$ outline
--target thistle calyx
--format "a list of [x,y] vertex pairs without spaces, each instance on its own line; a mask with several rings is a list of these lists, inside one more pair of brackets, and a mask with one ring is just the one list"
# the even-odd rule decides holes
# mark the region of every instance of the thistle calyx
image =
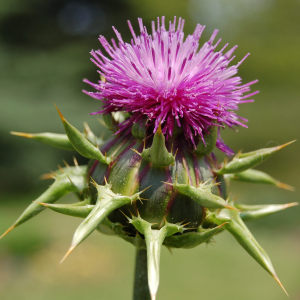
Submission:
[[216,145],[217,140],[218,136],[218,128],[217,126],[213,126],[208,129],[208,133],[204,134],[202,139],[200,138],[199,137],[199,142],[195,151],[193,152],[196,153],[198,155],[203,156],[207,155],[212,152]]
[[145,148],[141,154],[141,157],[146,161],[152,163],[153,166],[158,167],[167,167],[174,164],[175,162],[175,158],[172,153],[168,152],[168,151],[165,144],[165,138],[163,133],[162,132],[161,125],[159,125],[158,129],[154,135],[152,144],[150,148],[146,149]]
[[97,146],[94,145],[86,138],[73,126],[66,120],[57,107],[56,107],[59,114],[63,123],[65,131],[71,143],[77,152],[81,154],[81,155],[90,159],[95,159],[103,163],[108,164],[114,159],[111,157],[106,157],[106,155],[103,155]]

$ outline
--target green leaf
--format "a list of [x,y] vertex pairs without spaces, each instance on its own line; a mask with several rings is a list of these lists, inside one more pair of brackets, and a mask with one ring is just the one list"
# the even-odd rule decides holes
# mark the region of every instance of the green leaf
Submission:
[[217,126],[213,126],[209,128],[209,133],[205,134],[204,133],[203,139],[204,137],[205,145],[202,139],[200,139],[198,145],[197,144],[197,149],[193,151],[195,153],[201,156],[204,156],[212,152],[216,144],[218,131],[218,127]]
[[65,119],[61,113],[57,107],[57,109],[63,123],[65,131],[71,143],[78,153],[82,154],[81,155],[90,159],[95,159],[103,163],[108,164],[114,159],[111,157],[107,157],[101,153],[101,152],[98,147],[94,145],[86,138],[74,127]]
[[201,231],[184,233],[180,235],[173,235],[166,238],[164,242],[164,245],[174,248],[181,248],[188,249],[196,247],[201,244],[209,241],[225,224],[221,224],[221,225],[215,227],[211,229],[203,229],[199,230]]
[[216,195],[212,194],[211,189],[213,185],[214,184],[207,184],[205,183],[201,184],[197,187],[192,186],[188,184],[180,184],[176,182],[175,184],[172,184],[165,182],[166,184],[173,185],[177,190],[178,188],[179,192],[191,198],[202,206],[211,209],[227,208],[230,209],[237,210],[235,207],[231,206],[222,198]]
[[226,209],[222,209],[219,214],[212,213],[207,216],[207,220],[218,225],[225,223],[224,226],[225,229],[232,234],[239,244],[271,275],[278,283],[287,295],[287,293],[276,274],[276,273],[269,257],[265,251],[258,243],[253,236],[242,220],[239,212],[235,212],[231,210]]
[[222,168],[218,170],[215,170],[215,173],[219,175],[226,174],[235,173],[239,173],[256,166],[260,164],[266,160],[279,150],[294,142],[294,141],[275,147],[262,149],[255,151],[247,153],[240,153],[233,158],[233,160],[226,164],[224,164]]
[[239,181],[253,183],[268,184],[277,186],[277,187],[289,190],[294,190],[294,188],[275,179],[269,175],[261,171],[255,170],[253,169],[249,169],[243,172],[232,174],[228,174],[224,175],[225,179]]
[[111,189],[111,185],[107,184],[103,186],[93,182],[97,190],[98,194],[96,203],[90,213],[86,218],[79,226],[75,232],[70,249],[65,256],[62,261],[85,239],[94,231],[111,212],[117,209],[138,199],[140,195],[143,191],[137,193],[132,196],[126,196],[115,194]]
[[90,205],[85,201],[78,202],[73,204],[56,204],[42,203],[35,201],[36,202],[44,206],[45,207],[50,209],[56,212],[66,215],[73,216],[73,217],[86,218],[90,213],[94,207],[94,205]]
[[201,229],[200,231],[194,232],[190,232],[184,233],[180,235],[173,235],[166,238],[164,242],[164,245],[168,247],[177,248],[189,249],[194,248],[204,243],[209,241],[225,224],[221,224],[221,225],[215,227],[211,229]]
[[132,219],[128,218],[130,223],[135,226],[136,229],[145,236],[147,251],[148,282],[149,288],[152,300],[155,300],[159,284],[159,269],[160,259],[161,247],[166,237],[167,237],[179,232],[183,232],[183,226],[175,224],[171,224],[165,221],[165,225],[159,230],[153,229],[151,228],[153,224],[149,223],[141,218],[139,214],[138,217],[133,216]]
[[66,150],[75,151],[75,150],[68,138],[69,137],[65,134],[59,134],[44,132],[46,133],[38,133],[34,134],[18,132],[13,132],[12,130],[11,134],[18,136],[25,137],[31,139],[53,147],[62,149]]
[[293,203],[283,204],[263,205],[248,205],[236,204],[235,206],[241,210],[240,215],[240,216],[243,221],[247,221],[259,219],[270,215],[275,213],[286,209],[290,207],[296,206],[300,203],[294,202]]
[[153,141],[151,147],[147,149],[144,149],[142,153],[141,152],[141,157],[146,161],[151,163],[156,167],[166,167],[174,164],[175,162],[175,157],[171,154],[173,153],[169,153],[165,145],[165,139],[164,134],[163,134],[161,129],[161,125],[160,124],[154,136]]
[[40,196],[32,203],[26,209],[17,220],[0,238],[4,237],[8,233],[16,227],[30,219],[45,209],[42,203],[53,203],[58,200],[65,195],[71,192],[81,193],[87,188],[87,184],[85,176],[86,172],[86,166],[67,167],[60,170],[53,174],[55,180],[53,184]]

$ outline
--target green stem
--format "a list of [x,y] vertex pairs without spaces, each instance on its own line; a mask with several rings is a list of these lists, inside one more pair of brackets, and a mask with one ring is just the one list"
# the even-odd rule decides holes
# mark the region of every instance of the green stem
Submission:
[[147,250],[145,249],[137,249],[136,254],[135,278],[134,283],[134,295],[133,300],[151,300],[148,284],[147,267]]

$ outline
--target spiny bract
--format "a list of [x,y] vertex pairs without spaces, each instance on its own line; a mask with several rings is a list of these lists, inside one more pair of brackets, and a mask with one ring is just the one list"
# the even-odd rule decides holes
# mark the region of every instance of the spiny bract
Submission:
[[[83,134],[72,126],[58,110],[67,135],[49,133],[31,134],[12,132],[13,134],[33,139],[52,146],[75,151],[90,159],[88,166],[78,166],[76,159],[74,167],[67,166],[43,177],[55,179],[54,183],[24,211],[20,217],[2,236],[47,208],[60,213],[84,219],[76,231],[70,248],[65,257],[95,230],[118,236],[135,246],[139,251],[147,249],[147,256],[149,293],[135,295],[135,299],[155,299],[159,283],[159,265],[161,245],[171,248],[192,248],[210,241],[212,237],[225,229],[231,233],[237,241],[282,287],[269,258],[247,228],[244,221],[257,219],[298,204],[294,203],[278,205],[244,205],[235,203],[227,196],[226,181],[233,180],[268,184],[287,189],[293,189],[262,172],[252,169],[288,144],[235,155],[230,162],[219,163],[212,151],[216,146],[227,154],[233,154],[220,138],[220,128],[227,126],[243,125],[234,112],[240,103],[252,101],[245,99],[256,93],[243,95],[255,81],[242,85],[240,77],[234,77],[240,64],[228,67],[235,47],[223,54],[226,45],[219,52],[214,52],[220,41],[212,45],[217,32],[199,49],[199,39],[205,27],[197,25],[195,32],[184,40],[183,28],[184,20],[180,19],[176,31],[176,18],[166,31],[163,17],[161,26],[158,18],[157,27],[152,22],[152,37],[139,19],[141,35],[136,37],[130,22],[129,26],[133,37],[131,44],[124,43],[119,33],[115,30],[119,43],[113,42],[113,47],[100,35],[100,42],[112,59],[105,57],[100,50],[92,52],[93,60],[100,69],[101,80],[97,84],[89,83],[98,91],[86,93],[104,102],[98,113],[102,113],[106,126],[116,133],[105,142],[93,134],[86,123]],[[79,202],[72,204],[52,204],[70,191],[77,194]]]

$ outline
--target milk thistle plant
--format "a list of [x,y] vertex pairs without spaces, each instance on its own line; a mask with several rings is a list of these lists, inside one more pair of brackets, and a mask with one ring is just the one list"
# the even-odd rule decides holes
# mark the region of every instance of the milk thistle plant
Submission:
[[[79,166],[75,159],[75,166],[67,166],[43,177],[54,179],[54,183],[24,211],[19,218],[2,236],[47,208],[59,213],[84,219],[74,234],[71,246],[64,259],[95,230],[120,237],[136,247],[136,269],[134,292],[134,300],[156,299],[159,282],[160,251],[163,245],[169,248],[192,248],[204,243],[209,243],[214,236],[225,230],[229,231],[240,245],[283,287],[267,254],[251,234],[244,222],[261,218],[297,204],[293,203],[277,205],[246,205],[237,203],[227,195],[226,182],[232,180],[268,184],[287,189],[291,187],[254,168],[288,144],[244,153],[234,153],[221,139],[221,130],[225,127],[245,126],[247,120],[236,115],[239,104],[252,102],[251,98],[257,92],[250,92],[250,88],[257,80],[242,85],[242,79],[236,75],[240,65],[248,55],[235,65],[230,66],[236,46],[226,51],[227,43],[220,51],[216,50],[221,40],[214,42],[218,31],[214,31],[210,39],[199,48],[199,40],[205,27],[198,24],[193,34],[184,39],[184,19],[171,21],[167,31],[164,17],[152,23],[152,34],[149,34],[139,18],[140,36],[136,35],[129,21],[128,23],[132,36],[131,44],[124,42],[119,32],[113,27],[118,40],[110,43],[101,35],[99,40],[106,53],[99,50],[91,52],[92,60],[99,69],[100,79],[96,84],[85,80],[95,91],[83,91],[88,95],[102,102],[100,109],[92,114],[102,114],[106,126],[115,133],[105,142],[92,133],[87,124],[83,133],[74,128],[59,111],[66,134],[43,133],[35,134],[13,132],[13,134],[29,138],[55,147],[76,151],[90,160],[87,166]],[[77,195],[79,201],[73,204],[53,204],[59,199],[72,191]],[[213,152],[215,146],[231,158],[219,163]]]

